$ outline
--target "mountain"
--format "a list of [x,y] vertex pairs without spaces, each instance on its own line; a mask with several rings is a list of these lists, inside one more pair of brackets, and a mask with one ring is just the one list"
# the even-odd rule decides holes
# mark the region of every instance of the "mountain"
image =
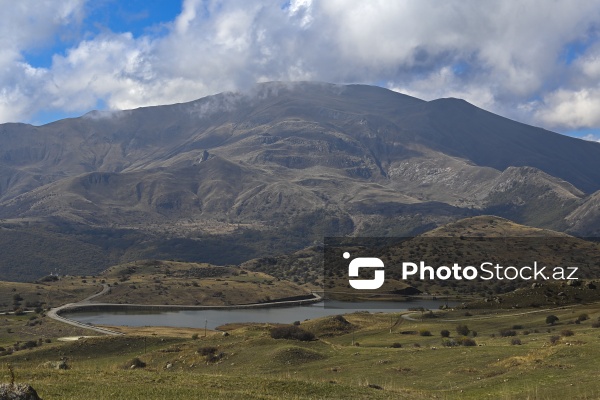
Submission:
[[[491,213],[531,225],[574,233],[597,234],[583,215],[598,215],[597,193],[600,189],[600,144],[564,136],[503,118],[458,99],[441,99],[428,102],[381,88],[362,85],[336,85],[310,82],[290,83],[262,83],[245,93],[224,93],[187,103],[110,112],[91,112],[79,118],[65,119],[39,127],[23,124],[0,124],[0,223],[4,236],[32,238],[18,248],[26,256],[35,249],[35,236],[54,232],[61,240],[82,242],[105,254],[105,263],[136,259],[142,256],[163,256],[216,263],[233,262],[300,249],[327,235],[412,235],[461,218]],[[10,267],[12,278],[21,272],[14,251],[9,264],[0,257],[0,275]],[[219,256],[203,245],[217,241],[238,247]],[[35,267],[30,263],[23,266],[35,275]],[[70,260],[74,272],[82,263]]]

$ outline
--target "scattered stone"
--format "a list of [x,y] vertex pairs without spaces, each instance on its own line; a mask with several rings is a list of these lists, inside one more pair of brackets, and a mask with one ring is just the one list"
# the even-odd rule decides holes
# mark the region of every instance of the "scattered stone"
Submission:
[[62,360],[58,361],[48,361],[42,364],[43,367],[52,369],[61,370],[66,370],[70,368],[66,361],[67,360]]
[[5,400],[41,400],[37,393],[30,385],[21,383],[17,383],[13,384],[0,384],[0,399]]

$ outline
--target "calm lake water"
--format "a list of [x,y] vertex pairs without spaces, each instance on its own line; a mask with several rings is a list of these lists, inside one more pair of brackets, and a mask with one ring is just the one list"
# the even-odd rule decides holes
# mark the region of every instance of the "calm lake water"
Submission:
[[[309,305],[265,308],[243,309],[213,310],[151,311],[99,311],[64,313],[63,316],[77,321],[99,325],[126,326],[159,326],[204,328],[206,322],[208,328],[212,329],[227,323],[255,322],[262,323],[288,323],[332,315],[351,313],[356,311],[387,312],[405,311],[410,308],[423,307],[427,309],[436,310],[447,301],[437,300],[417,300],[409,302],[389,302],[379,301],[352,303],[327,300],[326,305],[322,302]],[[457,302],[447,302],[451,307]]]

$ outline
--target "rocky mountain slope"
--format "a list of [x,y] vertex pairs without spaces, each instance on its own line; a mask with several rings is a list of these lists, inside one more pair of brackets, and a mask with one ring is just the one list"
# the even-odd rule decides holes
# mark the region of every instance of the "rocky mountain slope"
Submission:
[[[556,229],[576,234],[597,234],[597,219],[586,217],[598,214],[598,195],[600,188],[600,145],[546,131],[497,116],[458,99],[441,99],[428,102],[372,86],[276,82],[260,84],[247,93],[224,93],[188,103],[113,112],[91,112],[79,118],[67,119],[38,127],[22,124],[0,124],[0,214],[6,234],[49,225],[62,234],[81,229],[126,230],[136,237],[126,250],[104,242],[100,247],[119,260],[128,252],[133,260],[141,253],[155,255],[156,244],[134,247],[149,240],[196,239],[208,236],[244,234],[267,253],[303,247],[326,235],[405,235],[421,232],[456,219],[490,213],[535,226]],[[203,260],[191,250],[184,258],[214,262],[219,260]],[[283,245],[280,240],[288,235],[299,239]],[[265,236],[271,244],[265,247]]]

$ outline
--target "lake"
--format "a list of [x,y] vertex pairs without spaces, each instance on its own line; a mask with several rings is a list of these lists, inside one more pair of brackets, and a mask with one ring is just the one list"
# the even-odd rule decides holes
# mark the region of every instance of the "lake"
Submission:
[[[143,311],[114,311],[64,312],[62,316],[76,321],[98,325],[125,326],[158,326],[204,328],[205,323],[210,330],[224,324],[231,323],[253,322],[262,323],[291,323],[325,316],[350,313],[357,311],[382,312],[392,312],[405,311],[411,308],[423,307],[427,309],[436,310],[447,301],[438,300],[417,300],[405,302],[373,301],[369,302],[351,303],[328,300],[325,307],[323,302],[307,305],[283,307],[240,309],[160,311],[155,310]],[[449,306],[457,305],[457,302],[447,302]]]

